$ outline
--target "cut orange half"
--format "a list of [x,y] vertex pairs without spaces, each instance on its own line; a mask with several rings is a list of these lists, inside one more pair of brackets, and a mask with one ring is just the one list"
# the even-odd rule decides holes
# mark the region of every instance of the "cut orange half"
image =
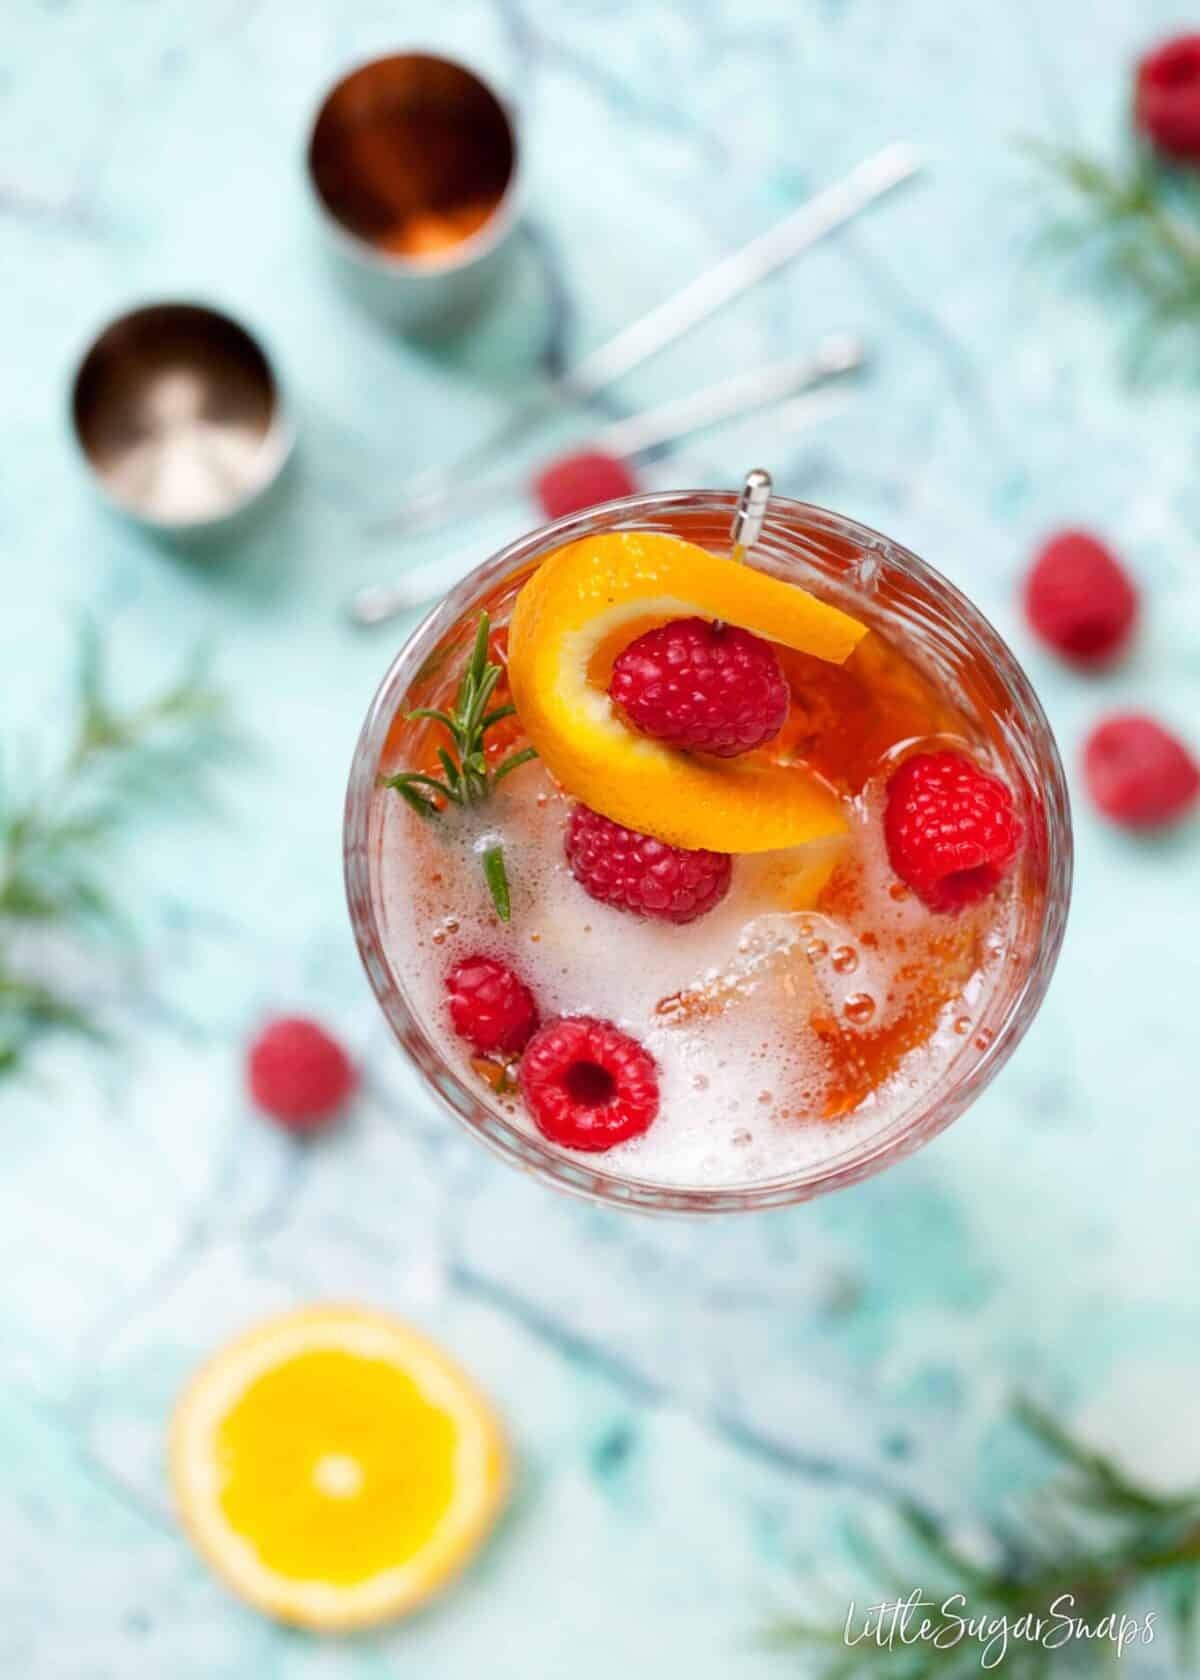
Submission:
[[521,721],[547,767],[569,792],[613,820],[678,846],[744,853],[791,847],[844,831],[846,823],[839,799],[819,778],[802,766],[776,765],[756,756],[718,761],[670,749],[630,729],[618,716],[605,690],[612,662],[621,648],[652,625],[692,615],[734,624],[784,646],[841,664],[867,632],[866,626],[795,586],[669,535],[618,531],[583,539],[552,554],[525,583],[515,605],[508,642],[509,679]]
[[271,1617],[330,1633],[373,1625],[416,1609],[455,1574],[477,1550],[501,1509],[508,1483],[508,1458],[497,1419],[467,1375],[434,1344],[400,1320],[356,1307],[322,1306],[285,1314],[259,1324],[223,1348],[195,1377],[177,1405],[170,1440],[170,1473],[181,1520],[203,1557],[234,1592]]

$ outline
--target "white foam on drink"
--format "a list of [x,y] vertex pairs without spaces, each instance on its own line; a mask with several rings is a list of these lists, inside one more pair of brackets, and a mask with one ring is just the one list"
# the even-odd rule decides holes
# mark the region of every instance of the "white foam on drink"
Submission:
[[[646,1134],[591,1160],[605,1171],[673,1186],[728,1188],[806,1171],[860,1145],[898,1117],[965,1045],[952,1020],[977,1011],[989,984],[982,969],[928,1041],[850,1115],[830,1122],[818,1118],[827,1051],[808,1024],[814,1007],[844,1020],[847,1000],[860,993],[874,1002],[873,1026],[883,1021],[894,976],[880,954],[859,941],[853,927],[813,912],[783,912],[763,881],[770,859],[735,858],[732,890],[714,911],[684,927],[642,919],[597,903],[574,880],[564,858],[563,831],[569,809],[537,764],[514,775],[477,814],[452,811],[434,830],[392,794],[386,796],[377,885],[387,948],[428,1031],[463,1077],[514,1124],[536,1131],[518,1098],[492,1099],[449,1026],[443,979],[459,958],[478,953],[502,957],[532,986],[544,1020],[558,1014],[587,1014],[609,1019],[644,1045],[659,1063],[661,1112]],[[869,919],[875,927],[914,928],[929,914],[910,898],[893,899],[876,800],[867,797],[855,812],[853,844],[866,862]],[[496,840],[504,845],[512,897],[512,922],[499,923],[484,878],[480,852]],[[721,1006],[693,1013],[659,1007],[680,994],[702,999],[716,989]]]

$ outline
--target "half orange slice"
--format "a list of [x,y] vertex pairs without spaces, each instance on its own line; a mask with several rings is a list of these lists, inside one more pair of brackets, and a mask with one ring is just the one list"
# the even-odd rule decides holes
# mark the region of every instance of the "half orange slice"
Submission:
[[508,1455],[495,1414],[466,1374],[432,1342],[403,1321],[359,1307],[327,1305],[286,1313],[261,1323],[223,1348],[194,1378],[177,1407],[171,1430],[170,1471],[179,1515],[200,1552],[234,1592],[270,1616],[322,1632],[362,1628],[411,1612],[448,1581],[473,1556],[502,1507],[508,1483]]

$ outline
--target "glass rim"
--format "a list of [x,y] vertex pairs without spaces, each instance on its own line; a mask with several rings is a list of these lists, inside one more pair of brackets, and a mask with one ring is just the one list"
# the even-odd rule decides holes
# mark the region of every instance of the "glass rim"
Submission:
[[1044,814],[1046,896],[1034,951],[1017,988],[1003,999],[1003,1019],[976,1023],[992,1035],[965,1073],[956,1072],[962,1054],[955,1056],[927,1089],[876,1132],[807,1168],[735,1187],[687,1187],[612,1172],[562,1152],[494,1112],[448,1061],[410,1003],[401,973],[388,957],[375,909],[371,883],[370,820],[383,744],[404,695],[430,653],[486,589],[573,540],[601,529],[627,529],[674,512],[727,514],[731,520],[739,497],[731,491],[679,490],[642,494],[606,503],[537,528],[484,559],[416,624],[392,660],[373,697],[353,754],[345,804],[344,869],[351,922],[369,982],[395,1037],[441,1105],[504,1160],[558,1188],[607,1205],[679,1214],[752,1211],[790,1205],[859,1181],[920,1148],[959,1116],[1009,1059],[1041,1004],[1062,948],[1073,873],[1073,845],[1066,778],[1052,730],[1027,676],[999,632],[955,585],[900,543],[844,515],[773,493],[757,548],[770,554],[772,539],[795,539],[813,528],[885,556],[950,613],[994,669],[1034,745]]

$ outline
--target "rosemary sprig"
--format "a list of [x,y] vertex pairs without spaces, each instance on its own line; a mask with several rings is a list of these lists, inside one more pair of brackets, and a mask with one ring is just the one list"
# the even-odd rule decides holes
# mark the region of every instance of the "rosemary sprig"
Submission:
[[[1150,1593],[1171,1627],[1181,1672],[1192,1670],[1200,1590],[1200,1489],[1164,1496],[1135,1482],[1113,1461],[1076,1440],[1042,1409],[1021,1400],[1014,1413],[1023,1430],[1051,1457],[1057,1472],[1030,1502],[1017,1525],[996,1523],[984,1530],[983,1557],[958,1545],[925,1509],[902,1504],[893,1511],[894,1546],[886,1550],[856,1531],[850,1538],[865,1579],[856,1599],[855,1633],[862,1633],[865,1607],[902,1601],[919,1586],[926,1607],[914,1613],[907,1638],[850,1637],[844,1604],[832,1618],[782,1622],[767,1635],[772,1646],[806,1651],[813,1680],[954,1680],[979,1673],[985,1632],[953,1638],[955,1627],[940,1612],[953,1599],[953,1614],[994,1626],[992,1655],[1001,1650],[1001,1624],[1008,1630],[1005,1648],[993,1665],[1021,1680],[1078,1672],[1081,1660],[1097,1672],[1116,1647],[1095,1634],[1110,1616],[1115,1630],[1124,1615],[1146,1627],[1148,1611],[1133,1595]],[[922,1617],[950,1628],[941,1642],[914,1637]],[[1093,1639],[1059,1637],[1065,1619],[1087,1623]],[[1046,1634],[1038,1638],[1036,1622],[1040,1616]]]
[[1138,296],[1144,305],[1144,319],[1129,348],[1130,371],[1143,375],[1159,367],[1179,372],[1186,358],[1178,354],[1182,333],[1189,334],[1192,364],[1200,362],[1200,173],[1166,167],[1144,144],[1134,144],[1126,157],[1111,165],[1077,149],[1033,142],[1026,149],[1055,176],[1074,201],[1075,215],[1050,230],[1055,244],[1098,256],[1101,270]]
[[[493,769],[486,762],[484,737],[489,728],[516,713],[512,703],[489,709],[489,703],[501,675],[501,667],[488,659],[490,623],[487,611],[481,611],[472,650],[463,672],[452,708],[417,707],[405,715],[410,720],[429,719],[441,725],[449,734],[453,752],[439,746],[437,754],[443,774],[439,776],[421,771],[403,771],[384,779],[384,785],[396,791],[423,819],[440,819],[446,804],[463,808],[484,802],[501,780],[538,755],[532,746],[515,752]],[[504,922],[511,919],[511,900],[503,849],[497,842],[482,852],[483,872],[497,912]]]
[[230,740],[223,727],[223,700],[208,684],[200,662],[161,694],[131,709],[120,708],[108,694],[101,640],[94,624],[81,628],[74,727],[57,769],[44,777],[0,775],[0,1076],[16,1070],[32,1043],[56,1026],[100,1037],[96,1024],[56,977],[38,971],[38,948],[50,933],[80,939],[118,917],[100,868],[105,848],[135,806],[194,793],[199,773]]

